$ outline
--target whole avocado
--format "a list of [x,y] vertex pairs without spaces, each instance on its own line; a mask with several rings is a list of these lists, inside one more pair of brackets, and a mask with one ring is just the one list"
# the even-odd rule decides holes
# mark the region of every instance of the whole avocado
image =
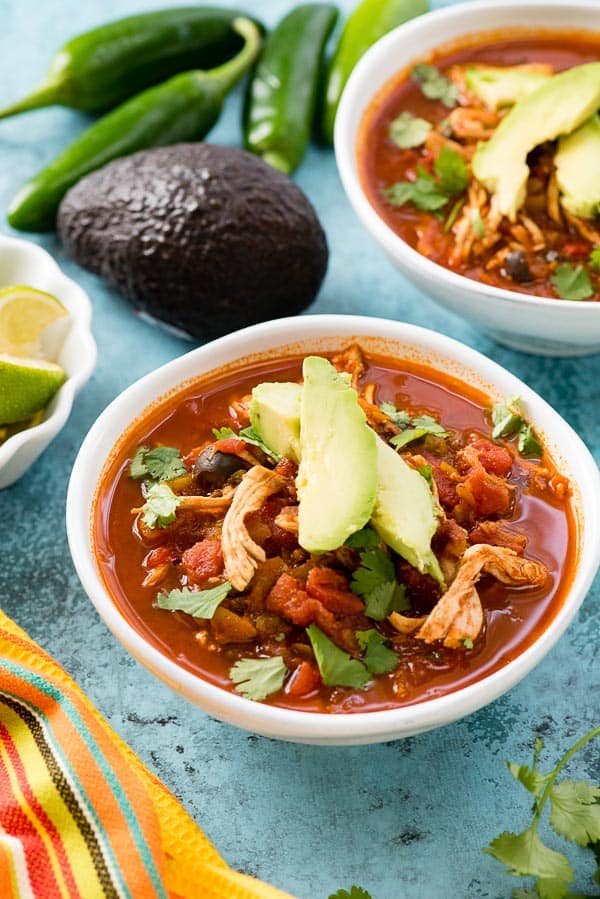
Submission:
[[129,300],[135,309],[201,340],[271,318],[293,315],[304,309],[315,298],[326,271],[328,256],[326,238],[313,208],[302,192],[290,179],[244,150],[191,142],[140,152],[114,161],[84,178],[67,193],[60,207],[57,226],[66,250],[80,265],[102,276]]

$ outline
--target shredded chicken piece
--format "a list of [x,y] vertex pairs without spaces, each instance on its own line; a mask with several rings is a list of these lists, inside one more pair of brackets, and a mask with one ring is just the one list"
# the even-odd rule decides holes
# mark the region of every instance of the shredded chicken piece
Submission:
[[[546,567],[532,560],[521,558],[513,551],[504,547],[478,544],[466,550],[453,583],[419,627],[416,637],[429,643],[442,639],[447,648],[457,648],[466,640],[475,641],[483,624],[483,613],[479,596],[475,585],[480,576],[485,573],[510,586],[541,586],[547,578]],[[392,625],[402,632],[406,632],[407,623],[418,619],[399,620],[405,617],[393,612],[388,619]]]
[[274,524],[278,526],[280,529],[297,536],[299,527],[298,520],[298,506],[284,506],[274,520]]
[[573,215],[565,210],[563,210],[564,214],[568,221],[582,237],[596,245],[600,245],[600,233],[591,223],[586,220]]
[[359,395],[358,401],[367,419],[368,424],[378,433],[384,436],[393,436],[400,433],[400,429],[378,406],[373,403],[368,401],[363,397]]
[[243,478],[237,489],[232,503],[225,516],[222,531],[222,547],[226,576],[236,591],[243,591],[252,579],[259,562],[264,562],[266,557],[264,550],[253,541],[245,525],[245,519],[247,515],[260,509],[268,497],[285,487],[285,479],[263,466],[255,465]]
[[388,616],[388,620],[399,633],[409,634],[413,633],[421,627],[426,620],[427,616],[415,617],[411,617],[405,616],[398,612],[393,612]]
[[370,383],[365,386],[363,393],[363,397],[367,403],[371,404],[375,404],[375,396],[376,386],[374,383]]
[[466,147],[455,141],[454,141],[435,130],[431,130],[426,137],[424,144],[426,150],[434,156],[437,157],[442,149],[445,147],[453,150],[469,161],[473,154],[473,149]]
[[454,135],[462,140],[489,140],[502,118],[500,114],[484,108],[464,107],[459,106],[452,110],[447,119]]
[[546,204],[546,209],[550,218],[560,227],[562,226],[562,213],[559,200],[560,194],[555,170],[548,181],[547,187]]
[[332,359],[332,363],[337,370],[351,374],[351,383],[353,388],[358,392],[359,386],[359,380],[364,373],[366,368],[362,352],[358,344],[353,344],[341,353],[335,355]]
[[529,217],[523,214],[519,216],[520,223],[521,222],[530,235],[533,241],[533,247],[534,251],[538,251],[542,249],[546,246],[546,241],[541,230],[535,222]]

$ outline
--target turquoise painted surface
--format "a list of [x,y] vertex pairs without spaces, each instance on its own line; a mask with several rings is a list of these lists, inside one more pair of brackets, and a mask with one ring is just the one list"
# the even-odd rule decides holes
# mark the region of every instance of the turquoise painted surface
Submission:
[[[503,829],[524,826],[530,798],[514,786],[502,762],[506,759],[526,760],[534,734],[544,735],[546,760],[554,760],[569,743],[599,722],[600,677],[597,650],[600,634],[597,583],[564,639],[523,683],[486,709],[450,727],[409,740],[371,747],[330,749],[283,744],[256,737],[214,721],[181,700],[128,657],[100,621],[83,592],[70,562],[64,525],[64,503],[69,472],[85,432],[110,400],[139,376],[189,349],[190,345],[137,320],[122,300],[96,279],[65,259],[57,240],[49,235],[38,240],[92,296],[100,363],[90,383],[78,399],[67,427],[26,477],[0,495],[0,605],[69,670],[119,732],[178,797],[234,867],[270,881],[302,899],[324,899],[338,887],[360,883],[378,899],[505,899],[514,884],[480,848]],[[346,202],[330,151],[312,149],[296,179],[316,205],[329,237],[331,256],[328,277],[312,312],[369,313],[413,322],[445,333],[481,350],[525,379],[572,424],[600,460],[600,356],[574,360],[546,360],[502,349],[432,302],[398,274],[364,232]],[[40,77],[53,50],[74,33],[123,13],[162,7],[165,0],[45,0],[0,0],[0,97],[6,101],[25,92]],[[0,209],[4,210],[15,189],[85,126],[85,116],[54,108],[0,123]],[[233,146],[239,142],[239,91],[210,139]],[[292,5],[290,1],[241,0],[269,24]],[[576,762],[572,774],[600,778],[597,748],[591,745]],[[582,889],[590,872],[582,851],[577,860]]]

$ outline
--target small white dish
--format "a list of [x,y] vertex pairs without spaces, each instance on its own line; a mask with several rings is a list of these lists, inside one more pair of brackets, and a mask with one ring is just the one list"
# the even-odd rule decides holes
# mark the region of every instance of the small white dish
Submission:
[[70,317],[67,331],[55,361],[62,366],[68,378],[46,408],[43,420],[36,426],[22,430],[0,445],[0,489],[9,486],[23,475],[65,424],[72,408],[74,397],[89,378],[96,364],[97,350],[91,331],[92,306],[89,298],[82,288],[64,274],[50,255],[40,247],[30,242],[0,235],[0,287],[19,284],[30,286],[56,296],[69,312]]
[[362,187],[357,160],[357,140],[363,116],[375,96],[393,77],[438,47],[466,35],[517,27],[558,30],[565,28],[592,31],[600,29],[600,7],[597,0],[476,0],[426,14],[395,29],[371,47],[355,68],[343,93],[335,123],[335,152],[342,183],[355,212],[395,266],[421,289],[440,303],[465,318],[500,343],[524,351],[549,356],[574,356],[600,352],[600,302],[571,301],[533,296],[480,283],[453,272],[431,261],[411,247],[384,222],[369,201]]
[[[404,323],[365,317],[325,315],[289,318],[256,325],[217,340],[176,359],[140,379],[120,395],[102,413],[85,438],[73,468],[67,499],[67,531],[72,557],[83,586],[105,623],[131,654],[170,687],[213,717],[266,736],[290,741],[328,745],[350,745],[386,741],[419,733],[448,723],[481,708],[515,685],[548,653],[574,617],[589,588],[600,562],[600,475],[591,454],[571,427],[543,400],[515,376],[476,351],[438,333]],[[392,710],[346,714],[323,714],[290,710],[255,702],[224,690],[184,669],[159,651],[125,618],[108,592],[97,568],[93,547],[92,518],[97,488],[104,466],[120,436],[146,409],[187,381],[221,368],[279,356],[339,349],[357,339],[366,350],[426,363],[484,391],[493,402],[518,394],[523,400],[526,415],[540,434],[560,471],[571,480],[577,529],[576,570],[561,607],[543,632],[519,655],[495,673],[450,694],[407,707]]]

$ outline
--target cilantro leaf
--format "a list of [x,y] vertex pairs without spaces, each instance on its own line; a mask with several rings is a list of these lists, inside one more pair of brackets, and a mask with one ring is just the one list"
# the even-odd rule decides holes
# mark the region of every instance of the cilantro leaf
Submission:
[[592,296],[594,292],[588,272],[581,264],[575,266],[570,263],[563,263],[558,265],[554,273],[550,279],[559,297],[566,300],[585,300]]
[[330,895],[327,899],[372,899],[371,894],[359,886],[354,885],[350,888],[350,892],[344,889],[339,890],[335,893]]
[[536,436],[532,427],[520,413],[520,397],[516,396],[506,403],[496,403],[491,410],[491,416],[493,424],[492,438],[496,439],[517,434],[517,447],[522,455],[528,457],[543,457],[543,449]]
[[536,796],[539,796],[546,783],[547,778],[539,773],[535,764],[531,768],[526,765],[517,765],[516,763],[506,762],[507,767],[513,777],[517,780],[530,792]]
[[239,433],[239,437],[247,443],[255,446],[262,450],[267,455],[277,461],[281,459],[280,455],[266,445],[251,426],[243,429]]
[[346,686],[360,689],[364,688],[370,679],[367,669],[360,661],[353,659],[345,652],[335,645],[316,625],[312,624],[306,630],[312,646],[323,682],[327,686]]
[[230,427],[223,427],[221,428],[213,428],[212,432],[214,436],[217,440],[222,440],[232,438],[238,438],[239,440],[239,435]]
[[397,182],[385,188],[383,192],[386,199],[392,205],[400,206],[412,202],[417,209],[434,212],[439,210],[447,204],[449,198],[438,186],[436,182],[421,177],[413,181]]
[[129,473],[131,478],[136,479],[141,479],[146,477],[148,472],[144,461],[144,457],[149,451],[149,447],[145,446],[140,446],[137,450],[132,461],[131,460]]
[[534,432],[531,425],[525,424],[521,428],[518,435],[517,445],[520,453],[524,456],[529,457],[542,457],[543,453],[543,449]]
[[458,104],[459,92],[457,85],[448,79],[436,66],[428,64],[418,64],[412,68],[411,78],[419,83],[423,94],[429,99],[440,100],[443,104],[449,108],[453,108]]
[[182,461],[180,452],[176,447],[158,446],[151,450],[145,446],[140,446],[136,452],[130,466],[130,476],[135,479],[144,478],[159,482],[168,480],[186,474],[187,470]]
[[553,787],[549,795],[551,806],[549,821],[556,833],[582,846],[586,846],[591,842],[600,841],[600,788],[583,781],[565,780]]
[[420,439],[428,433],[426,429],[422,428],[409,428],[391,438],[390,443],[397,451],[410,443]]
[[397,410],[393,404],[388,402],[381,402],[380,407],[381,411],[395,423],[398,427],[403,428],[407,427],[410,423],[411,419],[409,414],[403,410]]
[[198,591],[187,588],[172,590],[168,593],[159,593],[157,597],[157,604],[159,608],[167,610],[182,611],[196,618],[212,619],[218,607],[230,592],[232,586],[228,581],[209,589]]
[[361,566],[354,571],[351,586],[352,591],[359,596],[364,596],[383,584],[391,582],[395,584],[395,572],[393,563],[381,549],[371,549],[361,553]]
[[433,470],[431,465],[426,464],[417,467],[418,472],[427,482],[431,489],[433,485]]
[[364,595],[365,606],[364,615],[377,621],[381,621],[388,617],[392,611],[404,611],[410,607],[410,603],[407,596],[405,586],[394,581],[388,581],[379,585]]
[[232,667],[229,672],[230,679],[236,684],[235,690],[245,697],[257,701],[262,701],[268,696],[278,691],[282,688],[288,669],[280,655],[267,658],[246,658],[238,660]]
[[432,128],[432,124],[426,120],[415,116],[408,112],[403,112],[390,123],[389,134],[392,141],[401,149],[405,149],[419,146],[423,144],[428,134]]
[[572,868],[570,863],[564,854],[551,849],[542,842],[537,834],[537,830],[533,825],[517,835],[512,832],[505,831],[490,844],[484,851],[506,865],[508,873],[518,876],[531,876],[550,879],[555,878],[566,883],[572,882],[574,878]]
[[357,631],[355,635],[358,643],[360,647],[365,653],[363,661],[371,674],[376,675],[388,673],[397,667],[399,660],[399,656],[388,645],[384,636],[374,629],[364,631]]
[[344,545],[356,549],[360,549],[364,550],[371,549],[378,547],[381,541],[377,533],[372,528],[366,527],[350,535],[346,540]]
[[469,181],[468,167],[462,155],[450,147],[444,146],[440,152],[434,163],[434,170],[440,181],[440,186],[448,198],[463,192],[467,188]]
[[591,269],[596,272],[600,272],[600,246],[596,246],[591,252],[588,259],[588,263]]
[[176,510],[182,500],[171,489],[167,484],[153,484],[148,491],[145,502],[142,508],[144,524],[150,529],[161,528],[165,528],[175,520],[176,516]]

